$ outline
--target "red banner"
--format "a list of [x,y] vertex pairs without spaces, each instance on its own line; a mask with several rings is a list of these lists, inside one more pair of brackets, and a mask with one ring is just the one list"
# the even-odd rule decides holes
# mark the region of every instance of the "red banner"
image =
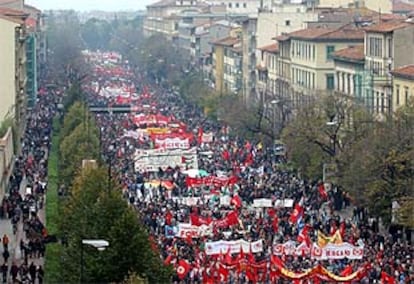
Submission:
[[196,187],[204,185],[212,186],[217,187],[222,187],[224,186],[233,185],[237,183],[238,179],[236,176],[226,177],[217,177],[213,176],[205,177],[194,178],[187,176],[186,179],[186,183],[187,187]]
[[212,227],[221,228],[225,228],[238,224],[238,214],[236,211],[232,211],[226,215],[224,218],[218,220],[214,220],[210,217],[205,217],[199,216],[196,214],[191,214],[190,217],[190,221],[192,225],[197,226],[208,225],[212,224],[214,226]]

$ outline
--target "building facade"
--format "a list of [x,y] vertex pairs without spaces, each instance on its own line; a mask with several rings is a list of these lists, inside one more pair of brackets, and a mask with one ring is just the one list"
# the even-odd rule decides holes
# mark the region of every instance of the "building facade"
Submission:
[[376,24],[366,28],[365,39],[365,68],[366,76],[365,80],[372,82],[366,91],[367,96],[365,99],[370,107],[371,111],[377,114],[379,118],[386,114],[392,113],[392,101],[393,87],[391,71],[402,66],[409,64],[414,64],[414,50],[411,43],[414,42],[414,23],[403,20],[394,20]]
[[395,111],[401,107],[405,106],[410,102],[412,103],[414,99],[414,65],[406,65],[408,66],[403,66],[395,69],[390,72],[393,76],[393,89],[392,110]]

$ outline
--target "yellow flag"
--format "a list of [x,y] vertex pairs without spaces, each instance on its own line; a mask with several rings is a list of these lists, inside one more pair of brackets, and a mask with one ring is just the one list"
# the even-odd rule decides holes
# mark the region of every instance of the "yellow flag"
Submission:
[[256,146],[257,149],[260,150],[264,147],[263,146],[262,142],[259,142]]
[[322,233],[321,231],[318,231],[317,238],[317,243],[319,247],[323,247],[327,245],[330,241],[330,238]]
[[331,239],[330,242],[336,244],[342,244],[343,242],[342,237],[340,233],[339,228],[330,239]]

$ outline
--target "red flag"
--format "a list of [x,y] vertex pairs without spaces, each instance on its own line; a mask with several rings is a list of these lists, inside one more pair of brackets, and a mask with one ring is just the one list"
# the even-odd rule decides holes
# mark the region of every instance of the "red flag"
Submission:
[[278,256],[274,255],[272,255],[271,258],[271,264],[275,266],[279,270],[284,267],[284,263],[283,262]]
[[227,216],[220,220],[216,220],[214,223],[214,226],[218,228],[225,228],[238,224],[238,215],[237,211],[231,211]]
[[297,241],[300,243],[305,242],[308,247],[310,246],[311,242],[311,240],[309,236],[309,227],[310,226],[306,225],[305,226],[300,232],[297,238]]
[[164,265],[168,266],[169,264],[170,266],[173,257],[172,254],[169,254],[165,260],[164,261]]
[[328,195],[325,188],[324,183],[320,183],[318,187],[319,194],[321,195],[321,198],[325,200],[328,199]]
[[230,154],[228,150],[224,150],[222,153],[222,158],[227,161],[230,160]]
[[340,276],[344,277],[347,276],[351,275],[353,271],[352,265],[348,264],[350,265],[348,265],[340,272]]
[[300,217],[303,213],[303,207],[298,203],[296,203],[296,204],[293,211],[290,216],[289,221],[292,223],[296,223]]
[[392,276],[383,271],[381,273],[381,280],[383,284],[395,284],[396,282],[395,278]]
[[242,246],[240,244],[240,253],[237,260],[239,262],[243,260],[244,260],[244,256],[245,258]]
[[196,213],[192,213],[191,215],[190,213],[190,221],[192,225],[197,226],[205,225],[209,225],[212,221],[210,217],[205,218],[197,215]]
[[228,278],[229,272],[223,265],[219,265],[218,274],[220,278],[220,283],[226,283]]
[[339,232],[342,238],[344,238],[345,234],[346,226],[345,221],[342,221],[339,228]]
[[275,216],[272,222],[273,231],[276,232],[278,231],[278,225],[279,221],[277,216]]
[[178,264],[176,271],[179,278],[181,280],[185,279],[185,278],[190,271],[191,267],[191,266],[187,261],[182,259],[182,260],[179,261]]
[[240,196],[236,195],[234,195],[231,200],[230,203],[232,205],[237,206],[235,207],[240,208],[242,204],[242,200],[241,200]]
[[173,216],[171,212],[168,210],[165,215],[165,224],[169,226],[171,225],[172,220]]
[[256,261],[255,262],[255,257],[252,252],[251,243],[249,249],[248,260],[250,265],[255,263]]
[[254,283],[258,282],[257,281],[257,274],[255,270],[256,269],[252,269],[254,268],[250,266],[248,268],[247,266],[246,274],[246,278],[247,276],[248,280]]
[[228,265],[231,265],[233,261],[231,254],[230,245],[229,247],[226,254],[224,259],[224,263]]
[[200,126],[198,130],[198,144],[200,145],[202,142],[203,132],[203,128]]

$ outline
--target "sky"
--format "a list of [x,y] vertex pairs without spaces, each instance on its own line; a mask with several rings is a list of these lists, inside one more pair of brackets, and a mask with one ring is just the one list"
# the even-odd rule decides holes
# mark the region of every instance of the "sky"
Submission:
[[40,10],[59,9],[72,9],[78,11],[99,10],[108,11],[131,10],[145,10],[146,5],[157,2],[157,0],[25,0],[25,3],[34,6]]

